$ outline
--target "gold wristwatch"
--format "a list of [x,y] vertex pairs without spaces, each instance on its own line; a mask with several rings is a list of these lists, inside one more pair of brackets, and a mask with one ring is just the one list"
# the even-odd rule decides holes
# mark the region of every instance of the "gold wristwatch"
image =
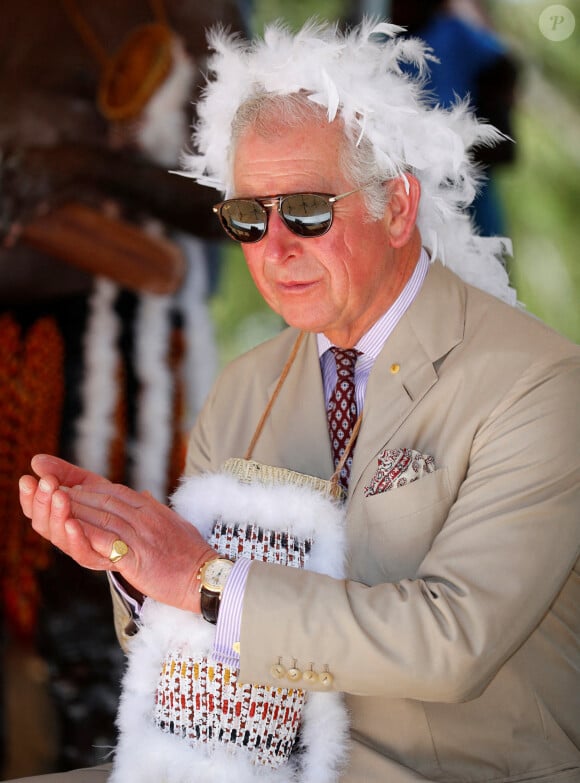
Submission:
[[200,581],[200,593],[201,613],[205,620],[216,625],[221,597],[228,577],[234,564],[231,560],[219,557],[207,561],[201,567],[198,574],[198,578]]

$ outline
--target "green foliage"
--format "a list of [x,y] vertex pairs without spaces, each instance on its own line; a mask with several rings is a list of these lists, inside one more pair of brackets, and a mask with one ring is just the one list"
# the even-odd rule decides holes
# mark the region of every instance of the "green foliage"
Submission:
[[498,28],[509,40],[520,61],[522,69],[515,120],[515,134],[518,152],[516,164],[502,172],[499,180],[508,220],[508,232],[514,241],[514,256],[510,271],[520,299],[531,312],[574,341],[580,342],[580,265],[578,261],[578,208],[580,204],[580,158],[576,137],[580,124],[580,99],[577,86],[580,78],[580,0],[566,3],[566,7],[574,13],[577,25],[573,34],[565,41],[551,41],[541,32],[538,21],[547,4],[543,2],[504,2],[494,3],[493,9]]
[[268,307],[257,290],[248,271],[240,246],[229,240],[224,243],[219,289],[211,304],[211,311],[215,327],[220,356],[220,361],[222,365],[271,336],[281,329],[283,325],[281,318]]
[[511,267],[512,279],[518,292],[519,299],[533,312],[554,328],[576,341],[580,340],[580,266],[577,261],[578,167],[573,165],[569,157],[555,141],[554,136],[536,117],[520,109],[517,124],[517,134],[523,148],[518,165],[512,171],[503,173],[501,184],[509,222],[509,231],[514,243],[514,258]]
[[262,34],[264,24],[279,19],[286,21],[292,29],[297,29],[310,18],[315,16],[323,20],[338,20],[344,12],[345,3],[341,0],[301,0],[256,0],[253,27],[258,35]]

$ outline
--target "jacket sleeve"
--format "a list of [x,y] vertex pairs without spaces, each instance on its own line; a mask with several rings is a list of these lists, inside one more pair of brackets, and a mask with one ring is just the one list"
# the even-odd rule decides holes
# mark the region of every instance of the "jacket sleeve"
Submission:
[[[564,359],[547,368],[544,359],[518,378],[477,431],[471,445],[466,472],[441,527],[415,573],[397,582],[368,585],[256,562],[250,569],[243,609],[240,680],[276,684],[272,665],[331,672],[336,691],[443,702],[464,701],[478,696],[508,658],[533,634],[571,574],[580,549],[580,474],[578,397],[580,368],[577,358]],[[364,531],[360,530],[360,546],[366,546]],[[349,525],[357,530],[357,519],[349,519]],[[303,684],[307,690],[321,685]]]

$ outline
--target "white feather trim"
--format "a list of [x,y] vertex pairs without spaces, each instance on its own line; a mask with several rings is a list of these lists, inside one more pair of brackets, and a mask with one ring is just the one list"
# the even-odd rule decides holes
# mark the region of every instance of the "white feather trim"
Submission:
[[179,308],[182,315],[187,348],[185,360],[185,369],[187,404],[183,425],[184,432],[189,432],[214,382],[218,367],[218,355],[212,318],[208,304],[209,290],[209,275],[208,266],[211,261],[210,249],[196,238],[181,233],[176,235],[175,240],[184,254],[187,264],[187,275],[178,295]]
[[172,505],[179,514],[196,526],[205,538],[209,537],[216,519],[221,516],[226,520],[245,521],[273,530],[287,530],[302,538],[314,537],[314,542],[311,550],[309,569],[338,578],[344,576],[344,513],[342,507],[330,500],[319,492],[314,492],[308,488],[289,485],[266,486],[258,483],[247,485],[239,482],[234,477],[222,474],[209,474],[187,479],[172,496]]
[[[301,740],[304,750],[276,769],[252,764],[247,751],[233,751],[232,746],[225,745],[209,752],[203,743],[192,746],[173,735],[164,733],[153,725],[155,698],[162,662],[169,651],[179,649],[186,655],[212,654],[215,628],[196,615],[154,602],[147,599],[142,612],[143,627],[131,643],[128,667],[124,679],[117,721],[120,732],[110,783],[219,783],[269,781],[273,783],[330,783],[337,780],[348,750],[348,719],[342,697],[335,693],[309,693],[302,715]],[[314,539],[307,568],[340,577],[344,574],[344,510],[333,501],[310,488],[281,485],[242,484],[230,475],[216,474],[191,478],[184,481],[173,497],[173,507],[208,537],[217,518],[241,524],[253,524]]]
[[115,434],[114,412],[119,392],[118,373],[120,360],[117,344],[120,328],[120,320],[113,307],[119,290],[116,284],[106,278],[96,278],[92,294],[89,299],[89,314],[84,340],[84,374],[81,386],[82,412],[78,421],[75,447],[76,461],[86,469],[102,475],[108,475],[111,444]]
[[138,145],[150,160],[164,166],[174,165],[178,159],[188,132],[188,124],[185,108],[191,96],[195,75],[195,66],[193,60],[188,56],[180,39],[175,36],[172,41],[172,67],[171,72],[149,101],[139,119],[137,134]]
[[137,435],[133,450],[132,486],[139,491],[146,490],[163,503],[167,497],[167,472],[172,442],[173,398],[174,386],[168,363],[171,325],[170,320],[171,297],[143,294],[139,299],[136,321],[135,338],[135,370],[140,385],[137,409]]

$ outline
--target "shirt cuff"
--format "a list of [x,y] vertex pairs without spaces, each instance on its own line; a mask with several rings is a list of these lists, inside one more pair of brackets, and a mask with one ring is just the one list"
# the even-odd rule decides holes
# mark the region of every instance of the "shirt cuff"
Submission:
[[240,653],[239,642],[240,638],[243,601],[246,583],[251,562],[249,558],[239,558],[232,569],[222,593],[214,643],[213,658],[231,668],[239,669]]
[[140,616],[142,608],[142,604],[130,595],[125,590],[114,574],[114,572],[109,572],[109,580],[114,590],[120,595],[131,614],[133,620],[137,621]]

